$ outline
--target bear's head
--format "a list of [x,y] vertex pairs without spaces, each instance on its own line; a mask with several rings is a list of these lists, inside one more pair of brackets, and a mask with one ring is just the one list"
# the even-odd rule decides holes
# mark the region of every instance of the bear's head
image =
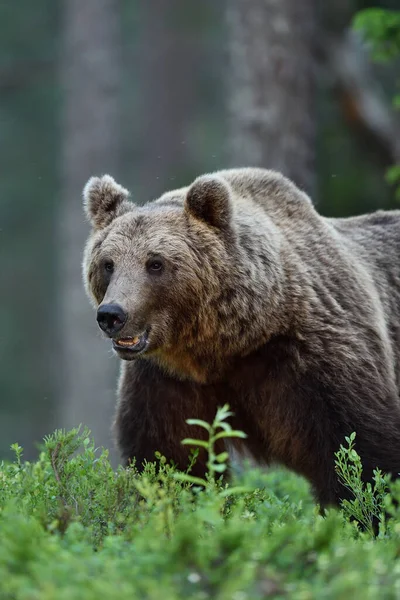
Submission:
[[[255,337],[262,340],[262,334],[258,331],[257,294],[251,287],[252,272],[248,264],[248,257],[241,246],[234,216],[233,192],[228,181],[216,174],[199,177],[190,187],[167,193],[158,200],[139,207],[130,201],[128,192],[108,175],[91,178],[84,189],[84,205],[86,214],[92,226],[92,231],[86,246],[83,266],[85,286],[97,309],[97,320],[101,329],[112,341],[113,348],[121,359],[130,360],[140,357],[154,359],[172,374],[202,382],[208,381],[232,356],[249,351]],[[271,271],[270,276],[260,278],[258,295],[264,297],[276,279]]]

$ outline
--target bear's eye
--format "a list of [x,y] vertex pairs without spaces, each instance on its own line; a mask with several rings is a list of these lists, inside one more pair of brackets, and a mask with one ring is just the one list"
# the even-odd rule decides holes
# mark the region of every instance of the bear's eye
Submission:
[[162,272],[164,266],[162,260],[158,257],[154,257],[156,258],[151,258],[147,261],[146,266],[148,272],[154,274],[158,274]]
[[107,273],[112,273],[114,270],[114,265],[113,261],[109,260],[108,260],[104,262],[104,268]]

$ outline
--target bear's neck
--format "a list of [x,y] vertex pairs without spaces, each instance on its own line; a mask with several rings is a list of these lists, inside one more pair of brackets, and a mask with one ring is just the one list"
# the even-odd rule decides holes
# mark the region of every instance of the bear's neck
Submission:
[[[180,380],[188,380],[201,384],[212,384],[221,381],[244,360],[245,361],[254,354],[265,348],[279,336],[297,339],[298,336],[294,321],[287,307],[282,300],[279,306],[279,317],[273,317],[267,301],[264,306],[258,306],[259,313],[252,322],[248,321],[244,324],[233,320],[229,325],[229,317],[225,327],[223,323],[216,324],[216,328],[212,330],[209,326],[204,327],[208,331],[213,331],[213,335],[195,336],[184,337],[177,346],[160,349],[150,356],[166,373]],[[244,314],[248,315],[255,314],[250,299]]]
[[223,372],[221,364],[219,370],[212,373],[211,365],[206,361],[188,352],[181,352],[177,350],[173,350],[169,349],[168,352],[157,352],[151,356],[151,360],[154,360],[159,367],[169,375],[180,380],[187,380],[202,384],[206,384],[214,382],[217,377],[218,380],[218,373]]

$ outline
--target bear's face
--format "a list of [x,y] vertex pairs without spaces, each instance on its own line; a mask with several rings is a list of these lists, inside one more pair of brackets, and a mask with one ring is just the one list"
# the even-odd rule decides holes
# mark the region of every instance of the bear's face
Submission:
[[84,191],[85,208],[93,229],[85,250],[84,275],[86,289],[98,309],[97,318],[100,326],[112,342],[114,351],[124,360],[153,356],[173,372],[201,379],[195,355],[202,354],[212,356],[217,344],[221,354],[221,336],[226,335],[225,347],[230,347],[229,335],[233,325],[222,322],[221,311],[236,283],[232,268],[236,251],[236,237],[232,223],[230,191],[224,180],[209,176],[200,177],[191,187],[167,194],[158,201],[139,207],[128,201],[128,192],[108,176],[90,179]]

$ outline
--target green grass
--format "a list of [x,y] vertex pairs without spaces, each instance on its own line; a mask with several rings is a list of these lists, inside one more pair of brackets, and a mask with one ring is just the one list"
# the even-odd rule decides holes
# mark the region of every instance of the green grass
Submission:
[[[353,489],[356,498],[341,511],[331,510],[322,518],[305,480],[281,469],[267,471],[245,468],[235,475],[229,488],[218,480],[227,457],[213,455],[213,438],[223,431],[230,433],[227,419],[229,415],[225,407],[209,427],[209,474],[202,486],[187,482],[188,474],[177,474],[161,456],[157,465],[149,463],[141,476],[134,468],[113,470],[104,451],[96,451],[87,431],[58,432],[46,439],[37,463],[23,462],[21,447],[14,445],[15,462],[0,464],[0,600],[111,599],[125,600],[207,598],[233,600],[271,598],[326,599],[400,598],[400,517],[390,498],[400,498],[399,488],[389,484],[377,472],[375,486],[361,484],[361,467],[352,436],[338,455],[337,466],[344,483]],[[369,526],[373,516],[381,521],[380,534],[374,538]],[[393,512],[393,519],[385,522],[385,511]],[[364,525],[362,530],[351,517],[358,519]]]

